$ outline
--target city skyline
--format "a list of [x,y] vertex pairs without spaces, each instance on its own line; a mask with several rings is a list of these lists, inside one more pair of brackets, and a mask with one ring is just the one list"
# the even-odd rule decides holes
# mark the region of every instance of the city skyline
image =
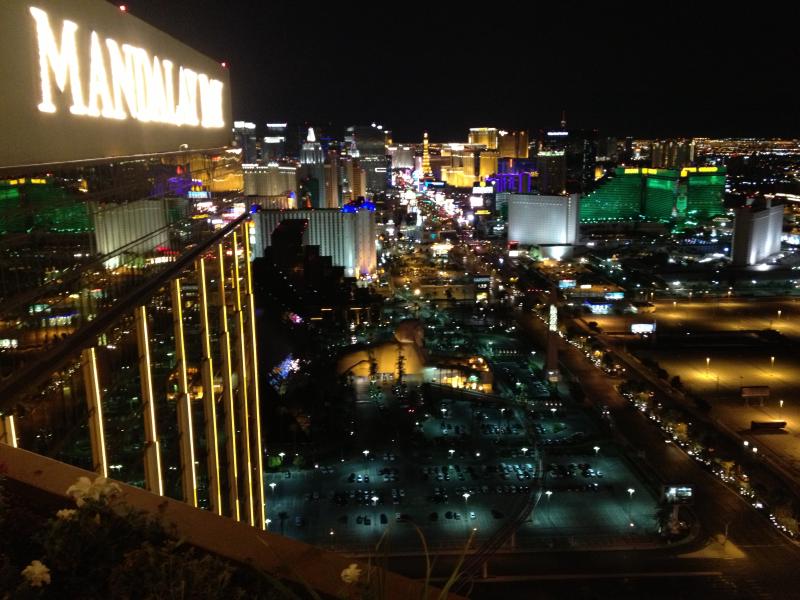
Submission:
[[774,14],[734,15],[694,6],[675,7],[653,15],[623,7],[610,10],[554,11],[539,7],[536,12],[524,9],[472,21],[455,8],[430,9],[426,16],[385,16],[371,8],[340,8],[334,13],[310,11],[297,5],[240,3],[233,6],[208,2],[135,0],[126,4],[130,13],[230,66],[235,116],[261,124],[270,121],[356,123],[383,122],[393,133],[396,141],[415,141],[427,129],[434,140],[461,139],[468,127],[492,125],[510,129],[557,128],[563,109],[572,128],[596,128],[609,135],[651,137],[690,136],[800,136],[800,119],[792,100],[791,60],[798,54]]

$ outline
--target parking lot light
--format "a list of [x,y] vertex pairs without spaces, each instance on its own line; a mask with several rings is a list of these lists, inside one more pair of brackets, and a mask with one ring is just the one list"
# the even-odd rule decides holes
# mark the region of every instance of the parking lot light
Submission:
[[373,506],[376,506],[379,499],[380,498],[376,495],[374,495],[371,497],[372,503],[373,501]]
[[481,454],[479,451],[476,451],[475,453],[475,457],[478,458],[480,458]]
[[629,493],[629,497],[632,498],[632,496],[635,492],[635,489],[633,488],[628,488],[627,491]]
[[465,503],[467,503],[470,496],[470,495],[468,492],[464,492],[462,495],[465,501]]
[[286,454],[284,453],[286,452],[279,452],[278,455],[281,459],[282,462]]
[[596,445],[593,448],[596,456],[599,453],[600,447]]
[[365,450],[361,453],[365,456],[365,460],[366,458],[367,460],[370,453],[369,449]]
[[270,484],[269,482],[269,486],[272,492],[274,493],[275,488],[277,484],[275,482],[271,482]]
[[528,448],[526,447],[522,447],[521,450],[522,451],[524,456],[526,456],[528,451]]
[[267,518],[265,521],[266,527],[268,528],[272,521],[271,519]]

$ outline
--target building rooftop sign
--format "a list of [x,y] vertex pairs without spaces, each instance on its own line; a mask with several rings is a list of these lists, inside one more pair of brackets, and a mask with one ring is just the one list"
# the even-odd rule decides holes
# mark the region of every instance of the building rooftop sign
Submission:
[[66,3],[58,0],[4,0],[0,5],[0,51],[4,57],[1,69],[5,89],[15,91],[0,96],[0,124],[4,133],[0,148],[0,168],[81,161],[227,146],[230,130],[229,72],[221,65],[103,0],[72,0]]

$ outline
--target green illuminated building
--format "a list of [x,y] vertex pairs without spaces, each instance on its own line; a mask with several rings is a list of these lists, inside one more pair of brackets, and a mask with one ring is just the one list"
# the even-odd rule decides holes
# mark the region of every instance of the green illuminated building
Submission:
[[[726,179],[724,168],[710,167],[700,167],[695,171],[691,168],[682,170],[686,173],[686,210],[688,216],[695,216],[699,218],[710,218],[724,213],[723,202]],[[704,169],[715,169],[712,171],[704,171]]]
[[614,176],[585,197],[580,203],[579,218],[581,223],[593,223],[615,221],[635,220],[639,218],[642,199],[642,178],[638,169],[631,169],[617,168]]
[[21,178],[10,180],[0,180],[0,235],[10,233],[27,233],[33,231],[65,233],[84,233],[92,230],[86,203],[80,198],[76,198],[66,190],[55,185],[50,179],[36,178]]
[[638,168],[616,168],[615,174],[582,200],[580,207],[580,223],[616,222],[638,220],[668,222],[675,217],[685,217],[710,218],[723,213],[723,203],[726,175],[725,167],[688,167],[681,170]]

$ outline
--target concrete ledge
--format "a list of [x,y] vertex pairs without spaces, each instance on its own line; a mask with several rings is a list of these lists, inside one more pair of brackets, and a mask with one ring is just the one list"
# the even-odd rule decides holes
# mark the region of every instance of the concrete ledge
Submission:
[[[275,534],[257,530],[249,526],[188,505],[173,499],[155,495],[139,488],[120,483],[122,490],[121,500],[132,507],[160,517],[165,526],[174,528],[177,535],[184,538],[188,543],[225,558],[251,566],[278,577],[305,583],[318,592],[329,596],[342,597],[347,588],[340,578],[341,571],[354,561],[348,557],[321,550],[316,547]],[[7,476],[11,479],[64,499],[66,505],[70,501],[64,493],[81,475],[94,479],[97,474],[27,451],[0,443],[0,464],[5,465]],[[423,599],[424,584],[386,571],[383,575],[386,585],[385,600]],[[429,588],[426,600],[439,598],[441,591],[437,588]],[[448,600],[461,600],[460,596],[449,594]],[[363,563],[360,566],[365,574],[368,567]]]

